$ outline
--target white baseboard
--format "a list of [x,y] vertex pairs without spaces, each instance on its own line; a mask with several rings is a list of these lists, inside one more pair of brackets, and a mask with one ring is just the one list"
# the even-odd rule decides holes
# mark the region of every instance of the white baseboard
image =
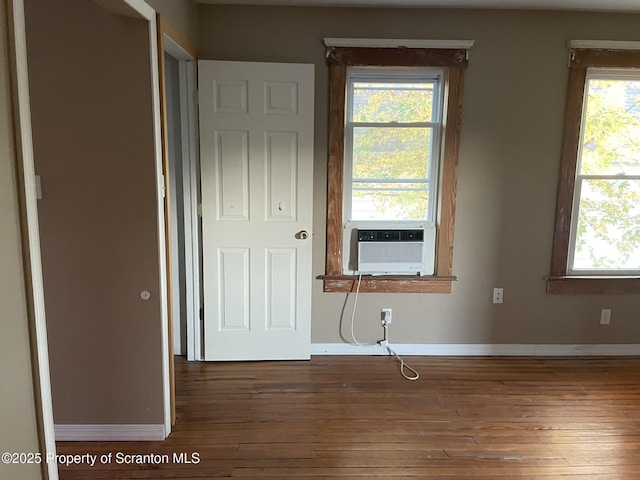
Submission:
[[[391,344],[392,349],[399,355],[440,356],[631,356],[640,355],[640,344],[584,344],[580,345],[562,344]],[[388,350],[377,345],[371,345],[361,346],[343,343],[316,343],[311,345],[311,355],[388,355]]]
[[55,424],[55,441],[145,441],[164,440],[166,437],[164,424],[124,424],[120,425],[106,424],[91,425],[75,424]]

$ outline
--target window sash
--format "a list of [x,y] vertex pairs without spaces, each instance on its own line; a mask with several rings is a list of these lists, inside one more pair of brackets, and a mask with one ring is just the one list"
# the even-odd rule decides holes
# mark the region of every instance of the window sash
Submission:
[[[420,178],[388,177],[384,178],[364,178],[354,177],[353,155],[354,151],[354,128],[346,128],[345,135],[346,150],[345,155],[344,216],[345,224],[355,220],[365,221],[355,216],[353,210],[355,191],[362,191],[357,184],[372,183],[423,183],[426,187],[422,189],[426,194],[427,200],[426,215],[422,218],[404,219],[403,222],[433,222],[437,205],[435,195],[437,195],[437,173],[438,169],[437,160],[439,150],[436,139],[441,129],[437,124],[435,128],[425,127],[431,147],[425,158],[427,176]],[[382,216],[367,221],[389,221]],[[400,188],[394,190],[400,192]]]
[[[577,267],[576,263],[578,252],[578,231],[582,206],[584,185],[589,181],[598,180],[617,182],[636,182],[640,183],[640,175],[628,175],[624,176],[606,175],[580,175],[576,178],[575,195],[573,210],[572,227],[571,231],[568,272],[572,275],[632,275],[640,273],[640,268],[629,268],[623,267],[617,268],[599,267],[595,268]],[[593,243],[603,242],[603,239],[592,238]],[[615,234],[620,229],[613,229]],[[637,254],[631,258],[637,258]]]
[[[580,133],[578,149],[578,153],[576,171],[576,175],[584,177],[586,174],[581,174],[582,170],[586,123],[587,121],[587,110],[589,97],[590,83],[592,80],[599,81],[627,81],[640,82],[640,72],[636,69],[616,69],[588,68],[586,72],[582,105],[580,127]],[[614,174],[617,176],[629,176],[623,172]],[[600,176],[607,175],[603,173]]]

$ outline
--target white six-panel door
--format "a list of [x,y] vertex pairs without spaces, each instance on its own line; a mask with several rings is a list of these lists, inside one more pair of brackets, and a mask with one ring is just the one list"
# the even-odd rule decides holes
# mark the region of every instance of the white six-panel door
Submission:
[[199,61],[199,88],[203,238],[204,332],[205,360],[309,359],[310,354],[311,288],[311,253],[313,150],[313,65],[209,61]]

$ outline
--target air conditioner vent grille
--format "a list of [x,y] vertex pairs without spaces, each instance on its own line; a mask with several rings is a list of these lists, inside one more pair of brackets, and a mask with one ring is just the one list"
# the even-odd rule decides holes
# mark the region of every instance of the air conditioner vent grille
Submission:
[[422,244],[418,242],[387,243],[371,242],[359,244],[360,253],[359,258],[360,262],[371,263],[420,263],[422,260]]

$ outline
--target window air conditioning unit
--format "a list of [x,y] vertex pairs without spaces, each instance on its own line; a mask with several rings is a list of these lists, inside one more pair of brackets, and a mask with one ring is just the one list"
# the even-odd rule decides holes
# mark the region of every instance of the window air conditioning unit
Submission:
[[358,273],[367,274],[424,274],[425,270],[424,253],[424,229],[405,229],[383,230],[358,229]]

